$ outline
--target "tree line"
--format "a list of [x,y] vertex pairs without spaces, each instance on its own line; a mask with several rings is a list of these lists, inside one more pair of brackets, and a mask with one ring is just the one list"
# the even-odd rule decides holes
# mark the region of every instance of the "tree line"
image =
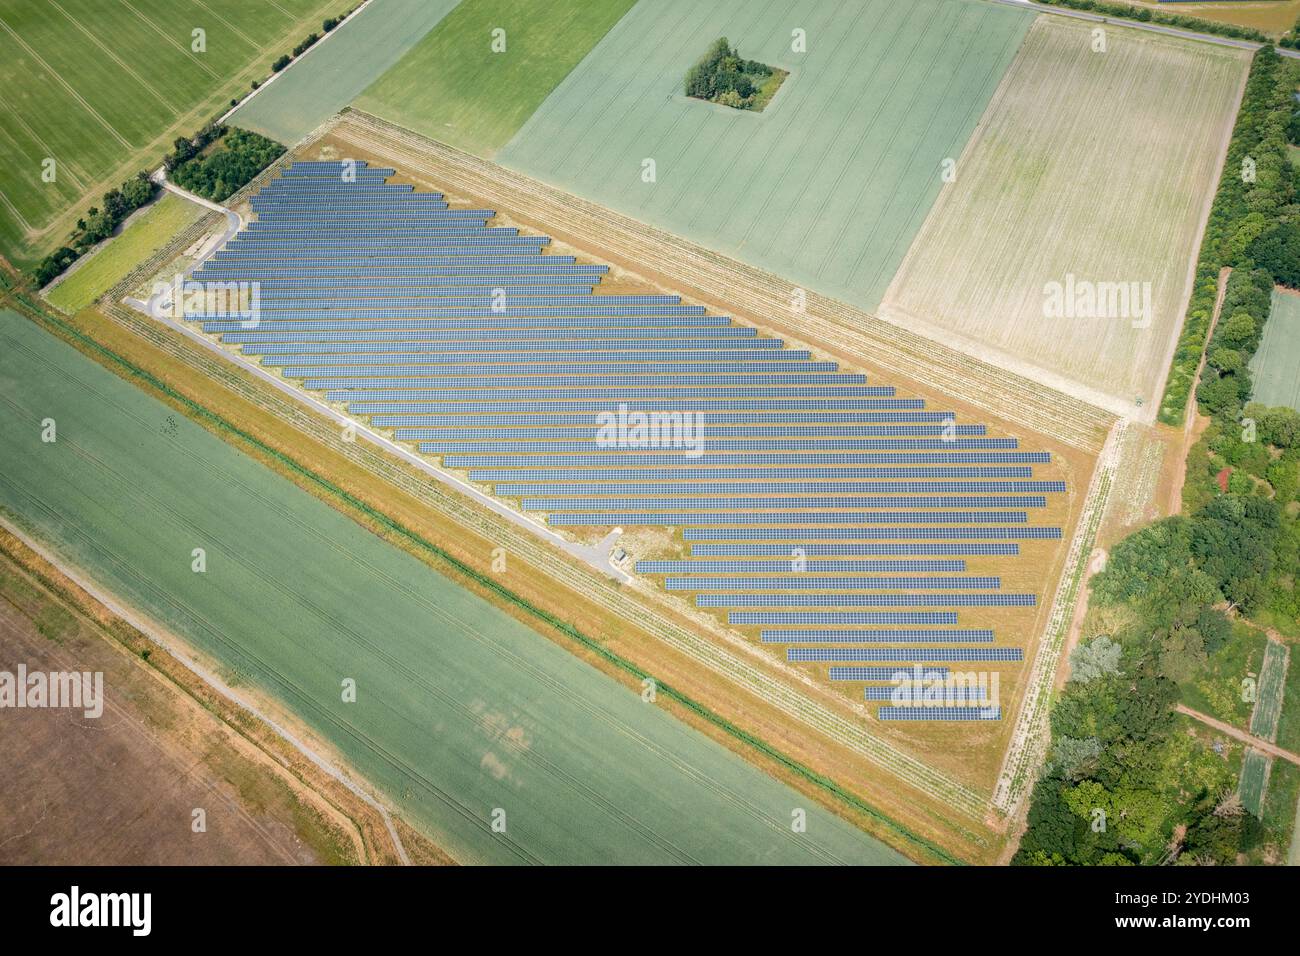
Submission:
[[1270,42],[1270,38],[1262,32],[1253,28],[1136,6],[1102,0],[1035,0],[1041,4],[1067,7],[1076,10],[1089,11],[1107,16],[1180,28],[1198,32],[1248,40],[1266,44]]

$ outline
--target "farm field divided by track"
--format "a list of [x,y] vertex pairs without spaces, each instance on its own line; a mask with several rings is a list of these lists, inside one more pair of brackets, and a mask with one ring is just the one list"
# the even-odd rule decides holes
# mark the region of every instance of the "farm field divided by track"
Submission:
[[[343,0],[225,0],[218,5],[168,3],[163,0],[132,0],[95,4],[93,24],[81,5],[62,0],[13,0],[0,9],[0,87],[6,92],[0,106],[0,252],[21,266],[39,257],[69,232],[76,217],[69,208],[87,206],[142,168],[152,168],[177,135],[188,135],[219,113],[232,96],[247,92],[250,80],[268,74],[270,61],[320,25],[323,16],[341,11]],[[192,30],[206,30],[206,52],[192,52]],[[56,181],[42,182],[42,161],[55,159]]]
[[49,301],[65,311],[74,312],[88,305],[104,293],[154,252],[164,246],[177,232],[196,221],[208,210],[176,195],[167,193],[155,204],[128,223],[122,233],[112,238],[94,254],[79,261],[73,271],[46,294]]
[[1270,316],[1265,326],[1261,341],[1250,365],[1254,383],[1253,399],[1269,406],[1288,406],[1300,411],[1300,293],[1275,289],[1272,299]]
[[[627,11],[635,0],[549,0],[541,4],[530,0],[465,0],[359,97],[357,106],[408,128],[481,155],[491,155],[506,143],[555,87]],[[505,50],[497,53],[492,48],[494,30],[504,30]]]
[[[521,861],[677,860],[890,862],[898,856],[830,814],[810,807],[808,835],[796,838],[789,829],[790,809],[807,801],[413,559],[383,542],[10,312],[4,319],[4,443],[16,452],[0,486],[4,504],[77,566],[218,661],[234,679],[276,697],[460,859]],[[47,415],[58,421],[58,442],[43,445],[32,423]],[[498,805],[508,809],[508,837],[488,832],[490,813]],[[357,680],[357,703],[340,702],[340,680]],[[193,547],[207,547],[207,573],[191,571]],[[128,518],[146,510],[158,518],[145,526]],[[698,808],[683,828],[679,807]]]
[[287,145],[297,142],[349,102],[394,64],[454,7],[458,0],[377,0],[334,32],[327,43],[315,48],[233,114],[229,122]]
[[[865,309],[874,309],[939,190],[943,160],[959,155],[1034,15],[994,4],[957,0],[871,1],[858,4],[789,0],[700,4],[689,0],[642,0],[621,21],[540,107],[498,156],[499,162],[560,188]],[[686,98],[683,76],[716,37],[725,36],[745,56],[791,72],[761,115]],[[806,30],[807,53],[792,53],[793,29]],[[642,181],[643,159],[656,162],[656,182]]]
[[[1243,52],[1120,28],[1107,29],[1107,53],[1093,53],[1091,25],[1045,15],[1035,23],[958,168],[956,182],[945,187],[889,289],[880,314],[904,325],[928,327],[943,342],[962,341],[973,350],[993,351],[1131,405],[1139,398],[1149,413],[1155,409],[1185,306],[1191,264],[1219,171],[1248,59]],[[1070,276],[1083,283],[1150,283],[1151,326],[1135,327],[1134,318],[1047,318],[1047,284],[1067,284]]]

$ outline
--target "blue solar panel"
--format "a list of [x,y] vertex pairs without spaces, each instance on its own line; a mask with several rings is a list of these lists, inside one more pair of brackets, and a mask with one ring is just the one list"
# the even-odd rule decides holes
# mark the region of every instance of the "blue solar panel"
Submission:
[[875,630],[811,629],[807,630],[763,630],[760,635],[761,642],[779,644],[808,644],[812,643],[853,644],[933,642],[944,643],[993,643],[995,633],[990,629],[949,629]]
[[771,557],[779,553],[789,560],[791,550],[798,548],[808,557],[818,554],[834,555],[899,554],[1021,554],[1021,547],[1017,544],[1003,544],[978,544],[834,545],[805,544],[795,545],[762,545],[748,544],[690,545],[690,554],[699,558]]
[[[669,473],[660,483],[588,483],[518,484],[502,482],[496,484],[496,494],[507,497],[627,494],[710,494],[717,495],[752,494],[756,496],[774,493],[797,495],[819,507],[823,505],[822,499],[842,493],[865,493],[880,492],[936,495],[928,499],[916,499],[916,506],[965,507],[951,502],[965,499],[939,494],[943,492],[990,493],[1013,491],[1058,490],[1043,487],[1053,482],[987,482],[901,481],[804,483],[800,482],[673,482]],[[371,423],[378,427],[402,426],[410,416],[374,416]],[[1014,498],[990,498],[982,501],[1003,501],[1003,507],[1042,507],[1022,496]],[[786,504],[761,507],[790,507]],[[1043,498],[1035,498],[1034,502],[1043,502]]]
[[935,689],[928,685],[916,686],[909,683],[896,686],[883,686],[873,685],[865,687],[864,699],[868,701],[889,701],[895,706],[943,706],[964,702],[984,700],[987,696],[987,687],[943,686]]
[[[675,513],[561,513],[548,514],[548,523],[555,525],[656,525],[781,524],[858,525],[873,521],[888,523],[905,523],[909,522],[947,524],[951,523],[1020,522],[1027,520],[1025,512],[826,512],[728,513],[719,514],[703,512]],[[859,531],[868,529],[852,528],[848,531]]]
[[[750,573],[792,573],[792,559],[778,561],[758,560],[642,560],[635,563],[635,571],[645,574],[670,574],[709,573],[713,574]],[[878,572],[961,572],[966,570],[966,560],[934,560],[885,559],[881,560],[807,560],[803,569],[809,573]]]
[[819,544],[783,545],[728,543],[724,544],[696,544],[691,546],[691,555],[701,557],[782,556],[789,557],[793,547],[799,547],[806,556],[821,555],[847,556],[852,555],[1019,555],[1019,543],[941,543],[899,544]]
[[830,680],[863,681],[888,681],[909,679],[930,680],[941,679],[947,677],[948,669],[944,667],[927,668],[923,671],[905,669],[894,667],[860,667],[847,666],[843,667],[830,667],[829,672]]
[[696,594],[697,607],[725,608],[740,607],[1019,607],[1036,606],[1036,595],[1024,593],[989,593],[898,594],[894,593],[772,594],[737,593],[733,594]]
[[856,612],[836,611],[814,612],[802,611],[794,612],[772,611],[730,611],[728,615],[728,623],[735,626],[780,626],[823,625],[837,627],[881,625],[891,626],[926,625],[936,626],[958,624],[958,615],[954,612]]
[[802,573],[787,577],[738,577],[724,578],[692,577],[668,578],[665,583],[666,589],[672,591],[697,591],[722,588],[748,591],[755,590],[828,590],[841,588],[850,589],[996,589],[1002,587],[998,576],[875,577],[824,577],[809,573]]
[[964,539],[1048,539],[1061,538],[1061,529],[1048,527],[978,527],[974,528],[958,527],[939,528],[923,527],[888,527],[879,526],[856,528],[761,528],[688,528],[683,531],[684,541],[779,539],[791,541],[807,541],[815,539],[835,539],[842,540],[931,538]]
[[[881,479],[988,477],[1027,477],[1033,473],[1030,467],[951,467],[875,467],[840,469],[830,472],[823,468],[676,468],[669,472],[653,468],[607,469],[595,472],[585,469],[479,469],[470,473],[471,480],[487,482],[528,481],[551,481],[580,482],[586,480],[632,481],[673,480],[710,481],[732,479],[814,479],[837,478]],[[358,403],[352,408],[356,414],[384,414],[408,410],[415,406],[400,406],[387,403]],[[471,407],[486,414],[498,407],[493,405]]]
[[878,709],[878,716],[880,720],[941,721],[945,722],[968,721],[1001,720],[1002,712],[1000,707],[899,706],[883,706]]
[[[889,496],[817,497],[781,497],[615,498],[522,497],[521,508],[527,511],[581,510],[586,511],[667,511],[701,509],[721,510],[807,508],[1045,508],[1045,499],[1040,496]],[[413,429],[397,429],[398,440],[410,440]],[[514,496],[498,486],[497,493],[504,496]],[[525,449],[532,443],[521,443]]]
[[939,662],[1014,662],[1023,660],[1023,651],[1018,648],[996,647],[791,647],[787,649],[787,660],[793,662],[916,662],[920,663]]
[[[813,453],[742,454],[705,452],[702,457],[664,452],[653,454],[619,453],[615,451],[604,455],[455,454],[447,456],[445,466],[470,469],[528,466],[541,467],[586,466],[607,467],[643,465],[671,466],[677,464],[698,465],[703,462],[741,465],[754,464],[809,464],[843,465],[937,463],[972,463],[1027,460],[1037,462],[1036,453],[1008,452],[953,452],[946,455],[920,452],[819,454]],[[416,390],[382,391],[378,389],[339,390],[330,393],[329,399],[333,401],[414,399],[422,393]],[[491,390],[462,390],[442,395],[446,401],[490,401],[495,393]],[[556,398],[592,396],[596,389],[584,390],[557,390]],[[545,394],[529,393],[529,400],[544,398]],[[611,393],[600,397],[616,397],[620,390],[606,390]],[[515,391],[512,396],[517,398],[522,393]],[[805,389],[805,393],[822,389]],[[728,390],[716,389],[714,393]]]

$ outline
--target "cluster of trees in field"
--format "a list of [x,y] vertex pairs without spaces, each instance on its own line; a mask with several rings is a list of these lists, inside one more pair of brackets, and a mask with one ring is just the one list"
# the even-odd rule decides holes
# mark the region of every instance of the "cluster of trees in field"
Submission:
[[105,193],[99,206],[90,208],[85,216],[79,219],[67,242],[42,259],[34,269],[33,276],[39,286],[44,286],[61,274],[89,248],[112,235],[121,223],[134,211],[152,201],[158,187],[150,179],[147,173],[142,171],[118,187]]
[[[1224,266],[1234,270],[1232,285],[1209,353],[1223,364],[1209,364],[1197,397],[1206,413],[1232,415],[1248,397],[1251,389],[1247,367],[1269,313],[1270,297],[1262,291],[1275,283],[1300,287],[1300,171],[1289,160],[1288,145],[1300,141],[1300,120],[1293,95],[1300,78],[1300,65],[1282,58],[1270,46],[1256,54],[1200,252],[1193,293],[1160,410],[1160,419],[1168,424],[1180,424],[1202,354],[1217,298],[1219,273]],[[1229,351],[1241,352],[1239,361]],[[1230,394],[1237,394],[1235,407]]]
[[204,155],[199,151],[195,151],[170,167],[172,181],[181,187],[215,202],[221,202],[249,182],[271,163],[281,156],[286,150],[281,144],[255,133],[236,128],[227,133],[225,126],[217,126],[212,139],[221,138],[220,147]]
[[[1182,513],[1137,531],[1112,548],[1106,568],[1093,579],[1085,639],[1071,657],[1071,677],[1052,715],[1050,760],[1034,789],[1026,833],[1014,861],[1021,864],[1081,864],[1234,863],[1243,855],[1254,861],[1278,834],[1243,809],[1228,762],[1181,730],[1173,708],[1183,691],[1213,669],[1244,618],[1300,636],[1300,411],[1251,404],[1248,362],[1258,344],[1276,280],[1300,263],[1279,250],[1295,240],[1282,231],[1296,223],[1297,176],[1285,158],[1298,71],[1268,48],[1257,54],[1229,153],[1228,166],[1206,231],[1189,322],[1200,321],[1191,367],[1194,375],[1216,298],[1219,267],[1232,265],[1219,323],[1207,348],[1207,372],[1196,398],[1212,422],[1189,454]],[[1255,161],[1254,177],[1240,175],[1246,157]],[[1289,826],[1295,797],[1285,809]]]
[[[723,36],[715,41],[703,57],[688,70],[685,79],[685,95],[740,109],[761,109],[767,100],[759,101],[765,85],[774,75],[774,69],[757,61],[743,59]],[[765,99],[770,99],[770,91]]]
[[1137,6],[1103,0],[1035,0],[1040,4],[1062,6],[1077,10],[1089,11],[1108,16],[1175,27],[1199,32],[1264,43],[1271,42],[1267,35],[1253,28],[1209,20]]

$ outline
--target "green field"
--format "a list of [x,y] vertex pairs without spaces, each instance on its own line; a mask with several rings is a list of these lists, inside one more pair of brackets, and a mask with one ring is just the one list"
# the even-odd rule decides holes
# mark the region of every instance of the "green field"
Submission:
[[288,145],[295,144],[349,102],[394,64],[453,8],[458,0],[376,0],[333,35],[249,101],[232,116],[231,122]]
[[[809,0],[774,0],[760,5],[734,0],[705,4],[684,0],[642,0],[567,78],[496,158],[507,166],[822,292],[874,310],[941,186],[944,159],[958,157],[1035,15],[974,0],[869,0],[860,4],[831,4]],[[791,73],[762,114],[736,110],[685,97],[682,82],[687,70],[720,35],[726,36],[742,55]],[[806,30],[807,53],[792,52],[792,32]],[[642,181],[645,159],[655,160],[655,183]]]
[[[0,504],[75,565],[212,657],[232,680],[278,699],[456,857],[468,862],[627,863],[872,863],[901,862],[898,855],[459,586],[397,549],[13,313],[0,312],[0,443],[7,455],[0,481]],[[792,809],[807,808],[807,833],[791,832]],[[489,822],[495,807],[506,811],[506,834],[492,833]],[[39,437],[46,417],[57,423],[57,442],[43,443]],[[356,680],[356,703],[341,701],[343,679]],[[192,571],[194,548],[206,549],[206,572]]]
[[1300,666],[1288,666],[1285,684],[1283,689],[1281,711],[1277,727],[1276,743],[1283,748],[1300,754]]
[[[77,218],[69,210],[94,204],[104,192],[143,168],[154,168],[177,135],[188,134],[224,111],[230,99],[248,91],[250,80],[268,75],[271,60],[320,25],[323,16],[343,11],[350,0],[225,0],[220,4],[158,0],[118,0],[90,5],[63,0],[9,0],[0,7],[0,187],[0,252],[19,264],[28,264],[63,240]],[[206,30],[206,51],[192,52],[192,30]],[[54,158],[55,181],[42,181],[42,162]]]
[[1247,810],[1258,818],[1262,816],[1268,779],[1273,758],[1250,748],[1243,759],[1238,791]]
[[200,206],[168,192],[138,217],[130,222],[121,234],[112,238],[92,255],[78,262],[75,269],[46,295],[50,302],[66,312],[74,313],[95,301],[139,264],[163,246],[182,229],[194,222],[208,211]]
[[1300,411],[1300,294],[1274,289],[1270,316],[1265,325],[1261,342],[1250,364],[1254,385],[1254,400],[1269,406],[1288,406]]
[[[359,108],[461,149],[489,157],[515,134],[542,102],[630,8],[634,0],[465,0],[355,102]],[[493,30],[505,31],[505,51],[493,52]]]
[[1263,663],[1258,677],[1257,696],[1249,727],[1250,733],[1271,741],[1276,741],[1284,699],[1289,661],[1288,648],[1279,642],[1271,640],[1267,644]]

